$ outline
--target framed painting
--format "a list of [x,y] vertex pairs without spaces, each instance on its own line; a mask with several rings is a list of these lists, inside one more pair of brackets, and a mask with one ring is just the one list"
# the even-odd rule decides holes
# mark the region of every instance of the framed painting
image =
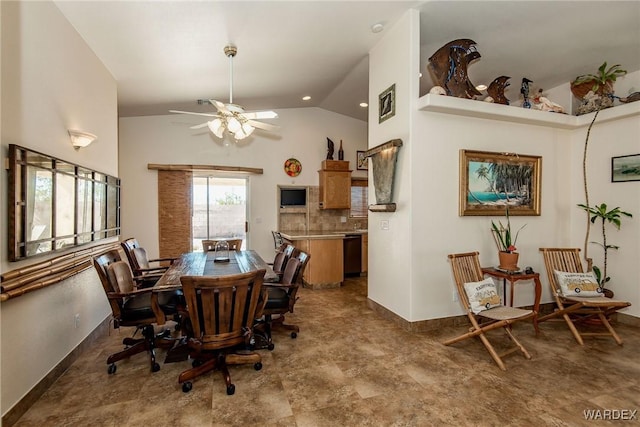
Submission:
[[357,151],[357,170],[368,170],[368,159],[365,155],[365,151]]
[[640,154],[636,154],[632,155],[628,155],[615,157],[611,158],[611,182],[617,182],[640,181]]
[[379,95],[379,123],[381,123],[395,115],[395,84],[393,84]]
[[541,214],[541,157],[511,153],[501,153],[465,150],[460,150],[459,216],[503,216],[508,205],[510,215],[523,215],[536,216]]

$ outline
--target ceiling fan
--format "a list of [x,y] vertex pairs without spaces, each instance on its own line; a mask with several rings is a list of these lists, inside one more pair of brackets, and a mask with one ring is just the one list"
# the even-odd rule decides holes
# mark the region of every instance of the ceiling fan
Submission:
[[233,58],[237,53],[237,47],[229,45],[224,48],[225,55],[229,58],[230,74],[230,92],[228,104],[213,99],[205,100],[200,100],[197,102],[201,104],[207,102],[211,104],[217,109],[217,113],[204,113],[174,110],[168,110],[173,113],[196,115],[214,118],[202,124],[189,127],[192,129],[199,129],[208,126],[212,133],[219,138],[223,138],[225,129],[237,140],[241,140],[251,135],[256,128],[268,131],[278,130],[278,126],[273,125],[257,121],[263,119],[271,119],[279,117],[274,111],[245,112],[243,107],[233,103]]

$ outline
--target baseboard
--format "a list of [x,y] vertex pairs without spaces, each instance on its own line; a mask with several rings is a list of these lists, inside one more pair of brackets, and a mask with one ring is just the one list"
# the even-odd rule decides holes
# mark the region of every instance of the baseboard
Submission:
[[620,312],[616,312],[616,319],[618,323],[636,327],[640,327],[640,317],[637,317],[629,315],[625,313]]
[[[437,330],[446,327],[468,326],[469,322],[467,315],[461,315],[435,319],[431,319],[413,322],[407,320],[372,300],[367,298],[367,303],[368,307],[381,317],[391,321],[404,330],[410,332],[425,332]],[[540,313],[551,313],[555,307],[555,303],[546,303],[540,305]],[[532,309],[532,306],[529,306],[524,308]]]
[[96,341],[108,334],[111,318],[110,314],[80,343],[63,359],[2,417],[2,426],[7,427],[13,426],[27,411],[49,388],[78,358],[84,351],[93,346]]

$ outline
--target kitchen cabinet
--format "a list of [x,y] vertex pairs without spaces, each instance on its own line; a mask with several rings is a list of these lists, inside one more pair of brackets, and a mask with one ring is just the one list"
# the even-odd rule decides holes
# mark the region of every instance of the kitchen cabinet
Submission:
[[351,170],[349,170],[349,161],[338,161],[326,160],[322,162],[322,169],[318,171],[319,175],[319,207],[322,209],[351,209]]
[[339,287],[343,279],[343,239],[341,235],[339,238],[317,239],[296,239],[290,240],[295,247],[310,254],[311,256],[303,275],[305,286],[315,289],[322,288],[332,288]]

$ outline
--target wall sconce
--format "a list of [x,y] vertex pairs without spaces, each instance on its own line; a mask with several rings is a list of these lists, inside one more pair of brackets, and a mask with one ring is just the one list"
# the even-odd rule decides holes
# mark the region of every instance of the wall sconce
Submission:
[[68,130],[73,147],[77,150],[80,148],[86,147],[92,143],[97,137],[91,133],[74,130]]

